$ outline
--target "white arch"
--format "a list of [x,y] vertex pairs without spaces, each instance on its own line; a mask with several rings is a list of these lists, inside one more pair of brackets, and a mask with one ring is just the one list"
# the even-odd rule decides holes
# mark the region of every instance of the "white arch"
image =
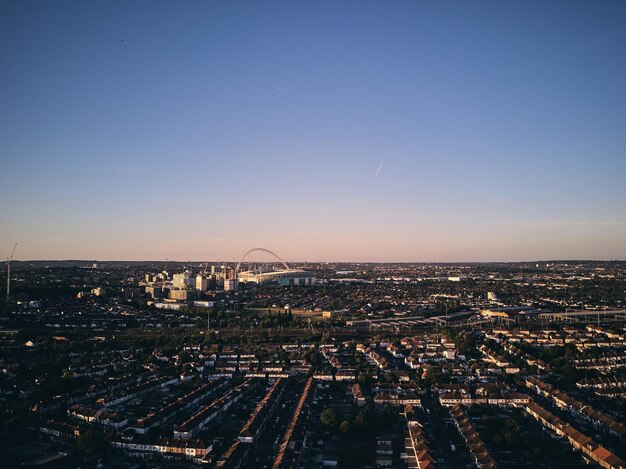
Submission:
[[267,253],[275,257],[279,261],[280,261],[286,270],[290,270],[288,264],[283,260],[275,253],[270,250],[263,248],[253,248],[244,253],[244,254],[239,261],[236,266],[235,273],[235,278],[237,278],[241,264],[247,256],[253,252],[257,252],[258,251]]

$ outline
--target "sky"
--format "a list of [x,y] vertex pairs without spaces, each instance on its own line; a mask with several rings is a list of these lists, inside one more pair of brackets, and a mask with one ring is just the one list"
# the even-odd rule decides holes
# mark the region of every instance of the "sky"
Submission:
[[553,259],[626,259],[626,4],[622,1],[425,2],[411,1],[241,1],[25,2],[0,0],[0,258],[4,258],[18,241],[15,259],[172,260],[235,260],[251,247],[265,247],[291,261],[507,261]]

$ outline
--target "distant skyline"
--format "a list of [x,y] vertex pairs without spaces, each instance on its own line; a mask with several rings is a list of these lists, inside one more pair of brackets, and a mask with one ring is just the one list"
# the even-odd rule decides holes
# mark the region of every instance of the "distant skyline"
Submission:
[[19,243],[15,259],[173,260],[236,259],[253,246],[269,247],[287,261],[436,262],[583,259],[626,260],[626,3],[621,1],[433,2],[158,2],[57,2],[2,2],[0,15],[0,261]]

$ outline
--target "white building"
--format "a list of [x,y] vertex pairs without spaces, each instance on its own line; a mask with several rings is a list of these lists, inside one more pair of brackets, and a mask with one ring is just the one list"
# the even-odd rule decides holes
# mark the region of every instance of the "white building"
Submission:
[[199,273],[196,277],[196,282],[195,286],[196,290],[201,291],[207,291],[208,287],[208,280],[204,275],[200,274]]
[[225,279],[224,282],[224,291],[232,291],[237,290],[238,286],[238,282],[237,279]]
[[180,289],[184,289],[188,286],[194,287],[194,280],[191,276],[191,272],[187,270],[183,272],[173,275],[173,284],[176,288]]

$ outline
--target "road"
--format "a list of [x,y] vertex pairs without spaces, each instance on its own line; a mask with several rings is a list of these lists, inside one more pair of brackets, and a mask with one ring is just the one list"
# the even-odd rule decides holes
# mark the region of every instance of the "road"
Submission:
[[258,468],[271,468],[278,450],[282,438],[291,419],[304,385],[303,383],[295,380],[289,380],[274,413],[268,418],[268,422],[254,444],[248,458],[247,466]]
[[[463,451],[466,447],[459,448],[459,444],[456,444],[456,451],[452,451],[451,444],[458,442],[451,442],[450,435],[450,430],[444,420],[444,410],[436,403],[432,397],[426,396],[422,400],[426,420],[424,424],[426,435],[430,449],[434,452],[438,467],[442,469],[455,469],[466,466],[470,460],[467,451]],[[457,431],[453,427],[452,430]],[[458,440],[461,441],[459,436]]]

